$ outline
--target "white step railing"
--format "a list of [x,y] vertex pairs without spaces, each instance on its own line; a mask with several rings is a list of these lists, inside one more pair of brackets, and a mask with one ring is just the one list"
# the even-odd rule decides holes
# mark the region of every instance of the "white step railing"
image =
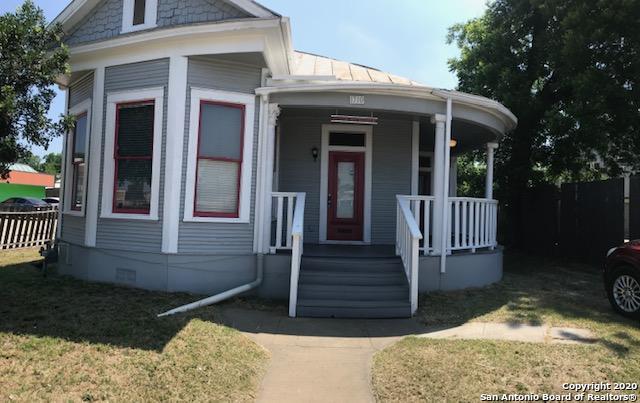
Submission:
[[411,311],[412,315],[416,312],[418,303],[418,281],[419,259],[419,245],[420,241],[423,237],[417,222],[410,206],[410,200],[402,196],[397,196],[397,212],[396,235],[396,254],[401,257],[407,279],[409,284],[410,292]]
[[289,317],[296,317],[296,308],[297,302],[298,286],[300,267],[303,250],[304,220],[305,201],[306,195],[305,193],[297,193],[295,197],[295,207],[293,211],[293,220],[291,228],[291,244],[292,246],[291,261],[290,295],[289,300]]
[[448,243],[447,245],[448,251],[463,250],[470,250],[473,252],[480,248],[495,248],[497,245],[497,222],[498,204],[497,200],[475,198],[457,197],[448,198],[449,214],[450,214],[448,222],[450,237],[447,238]]
[[297,197],[302,193],[288,192],[272,192],[273,201],[272,204],[273,211],[272,213],[275,220],[275,234],[272,238],[269,251],[273,254],[278,250],[292,250],[292,233],[294,213],[294,208]]
[[425,255],[429,255],[434,252],[433,237],[433,210],[435,197],[431,196],[397,196],[400,198],[407,200],[409,203],[410,209],[418,225],[423,237],[419,245],[419,250]]
[[[469,250],[473,252],[481,248],[495,248],[497,244],[497,222],[498,204],[497,200],[475,198],[457,197],[449,197],[448,204],[449,219],[447,221],[449,237],[447,237],[447,253],[454,251]],[[412,213],[423,235],[419,248],[421,253],[425,255],[432,255],[441,246],[433,244],[433,231],[434,211],[435,196],[397,196],[408,201]]]

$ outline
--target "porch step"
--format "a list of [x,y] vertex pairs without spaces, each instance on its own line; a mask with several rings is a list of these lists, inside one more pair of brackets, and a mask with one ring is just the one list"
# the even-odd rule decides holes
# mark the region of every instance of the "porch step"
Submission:
[[398,257],[339,257],[335,256],[325,257],[309,257],[303,256],[298,287],[297,316],[349,318],[382,318],[407,317],[411,315],[409,296],[409,289],[402,264]]
[[377,301],[331,300],[324,299],[314,300],[299,300],[297,306],[297,312],[298,316],[313,317],[355,318],[369,318],[373,319],[382,318],[398,318],[411,316],[410,301]]

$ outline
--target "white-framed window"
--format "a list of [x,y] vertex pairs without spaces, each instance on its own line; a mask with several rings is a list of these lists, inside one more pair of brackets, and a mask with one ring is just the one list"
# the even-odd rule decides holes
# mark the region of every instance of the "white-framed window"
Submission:
[[102,200],[101,218],[110,218],[158,220],[158,212],[162,140],[164,87],[110,93],[107,95]]
[[157,0],[123,0],[123,8],[122,33],[125,33],[154,28],[157,26]]
[[251,189],[255,99],[253,95],[216,90],[191,88],[191,100],[187,166],[184,221],[201,222],[230,222],[249,223]]
[[69,114],[75,116],[76,121],[74,126],[68,135],[65,147],[66,152],[65,157],[65,167],[64,206],[63,211],[67,214],[80,216],[84,216],[86,198],[87,176],[87,159],[89,147],[91,112],[92,102],[90,98],[69,109]]

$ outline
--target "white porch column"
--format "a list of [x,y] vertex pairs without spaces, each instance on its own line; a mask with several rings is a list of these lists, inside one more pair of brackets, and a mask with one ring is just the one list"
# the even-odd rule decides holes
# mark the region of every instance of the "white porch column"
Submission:
[[180,198],[182,178],[182,172],[183,150],[185,130],[185,116],[187,85],[188,58],[180,56],[171,56],[169,68],[167,119],[164,196],[162,249],[162,253],[178,253],[179,226],[180,220]]
[[264,147],[263,165],[264,169],[264,188],[263,221],[263,233],[261,249],[262,253],[269,253],[271,234],[272,205],[273,177],[276,131],[277,120],[281,110],[277,104],[268,104],[267,113],[267,117]]
[[498,143],[487,143],[487,167],[485,189],[485,198],[489,199],[493,199],[493,186],[494,164],[494,150],[498,148]]
[[412,165],[411,174],[411,195],[418,195],[419,183],[419,142],[420,122],[416,120],[417,121],[413,121],[412,128],[412,154],[411,167]]
[[100,66],[94,70],[94,79],[91,120],[90,124],[88,173],[86,194],[85,201],[85,245],[89,247],[96,247],[97,224],[99,212],[98,207],[100,191],[100,173],[102,169],[101,164],[103,124],[104,116],[103,112],[104,98],[105,74],[105,66]]
[[443,217],[442,213],[445,201],[444,184],[444,172],[445,168],[444,164],[445,156],[445,128],[446,116],[442,114],[436,114],[431,120],[435,125],[434,157],[433,160],[433,186],[435,198],[433,212],[432,243],[435,254],[440,254],[442,239]]

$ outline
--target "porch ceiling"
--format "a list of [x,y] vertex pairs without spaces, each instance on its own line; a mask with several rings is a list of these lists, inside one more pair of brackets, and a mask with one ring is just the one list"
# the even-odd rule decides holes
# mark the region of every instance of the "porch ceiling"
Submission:
[[[331,114],[342,114],[362,116],[376,116],[380,121],[387,120],[403,120],[412,121],[416,119],[420,121],[420,147],[421,151],[432,151],[434,146],[435,125],[431,123],[431,116],[405,113],[401,113],[382,111],[345,108],[287,107],[283,105],[282,110],[281,118],[306,116],[306,118],[313,117],[317,119],[321,122],[329,124]],[[498,135],[494,132],[483,126],[459,119],[454,119],[452,126],[452,138],[457,141],[457,145],[452,150],[452,154],[455,155],[478,149],[485,149],[487,142],[496,141]]]

